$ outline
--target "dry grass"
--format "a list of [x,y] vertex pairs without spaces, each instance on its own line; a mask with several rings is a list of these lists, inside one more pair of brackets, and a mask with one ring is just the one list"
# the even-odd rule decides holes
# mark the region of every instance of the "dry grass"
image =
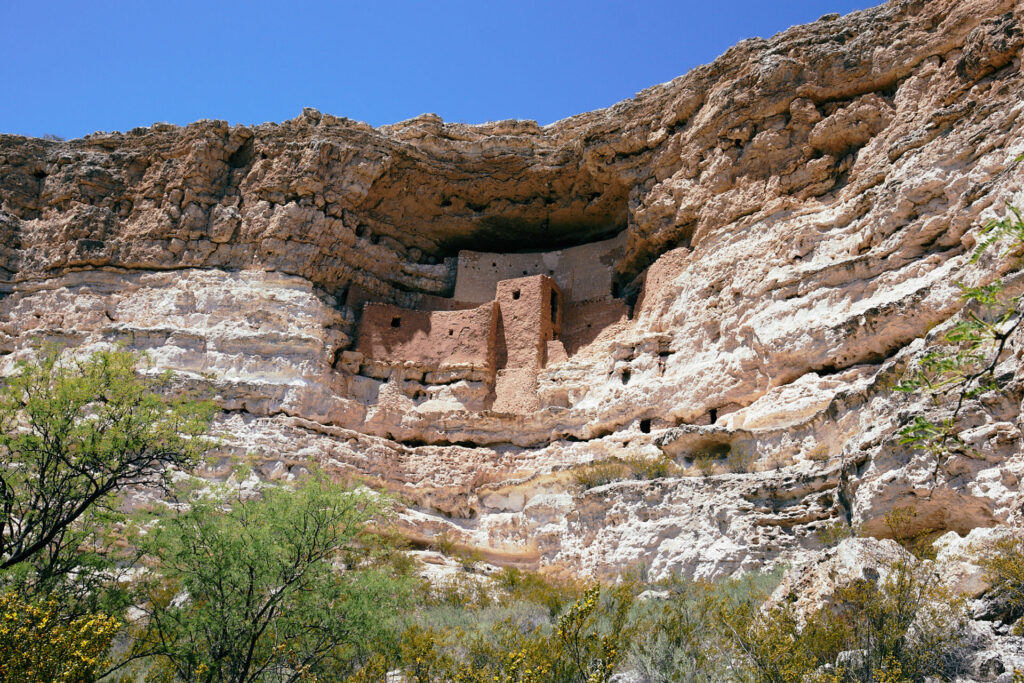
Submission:
[[673,460],[664,455],[658,458],[648,458],[640,456],[633,456],[622,459],[615,457],[599,461],[574,471],[573,481],[584,490],[619,481],[632,480],[650,480],[680,475],[680,469]]
[[813,448],[807,452],[805,457],[809,460],[815,462],[823,462],[829,460],[830,456],[830,450],[828,445],[824,443],[819,443]]

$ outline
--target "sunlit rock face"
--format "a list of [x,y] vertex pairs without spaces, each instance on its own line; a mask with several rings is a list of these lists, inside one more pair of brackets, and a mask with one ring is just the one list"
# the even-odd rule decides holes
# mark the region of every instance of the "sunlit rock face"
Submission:
[[[1021,338],[1013,338],[1000,372],[1013,377],[1005,397],[969,413],[967,439],[981,456],[954,458],[937,469],[927,455],[899,443],[898,430],[921,405],[890,387],[961,306],[956,282],[988,283],[1008,268],[995,252],[972,264],[978,224],[1024,201],[1024,140],[1024,7],[1008,0],[906,0],[741,42],[712,63],[611,107],[543,126],[515,120],[469,127],[426,116],[379,128],[309,110],[287,123],[246,127],[205,120],[183,128],[165,125],[60,142],[0,135],[0,348],[15,359],[39,339],[86,347],[123,342],[217,398],[224,446],[205,474],[224,478],[238,458],[249,458],[264,479],[285,480],[314,466],[393,489],[407,505],[399,524],[422,543],[442,532],[500,562],[609,577],[641,563],[651,573],[714,577],[807,556],[821,547],[818,530],[841,519],[883,536],[886,511],[913,504],[920,527],[955,532],[1022,522]],[[579,482],[587,464],[612,458],[675,462],[664,478],[627,478],[584,489]],[[1012,275],[1009,288],[1024,292],[1024,278]]]

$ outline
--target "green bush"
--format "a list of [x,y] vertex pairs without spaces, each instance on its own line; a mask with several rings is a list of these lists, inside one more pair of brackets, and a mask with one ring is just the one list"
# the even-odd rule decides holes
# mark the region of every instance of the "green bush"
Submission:
[[816,536],[823,546],[830,547],[836,545],[843,540],[854,535],[853,529],[849,525],[842,521],[836,520],[820,528],[815,532]]
[[148,590],[148,628],[139,637],[135,654],[159,658],[159,664],[184,681],[250,681],[289,678],[288,672],[311,676],[349,672],[375,652],[386,651],[392,638],[388,620],[407,599],[410,582],[383,567],[355,567],[343,570],[336,565],[343,551],[359,544],[368,524],[385,513],[386,501],[374,493],[348,490],[315,476],[297,489],[267,489],[261,498],[234,501],[226,512],[209,500],[197,500],[190,510],[162,522],[140,541],[155,570]]

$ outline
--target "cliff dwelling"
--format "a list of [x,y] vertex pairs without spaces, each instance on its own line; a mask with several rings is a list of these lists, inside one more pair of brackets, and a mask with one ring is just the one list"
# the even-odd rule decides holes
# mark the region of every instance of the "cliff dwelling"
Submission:
[[537,372],[568,358],[592,341],[602,329],[630,314],[627,302],[613,295],[614,267],[622,255],[625,234],[610,239],[559,250],[534,253],[497,253],[463,250],[458,253],[455,282],[452,297],[423,296],[420,308],[405,308],[392,304],[350,298],[349,305],[361,312],[354,353],[345,354],[350,371],[378,381],[398,375],[400,379],[424,386],[410,389],[413,399],[431,400],[432,388],[466,382],[458,400],[476,409],[523,415],[541,408],[537,393]]

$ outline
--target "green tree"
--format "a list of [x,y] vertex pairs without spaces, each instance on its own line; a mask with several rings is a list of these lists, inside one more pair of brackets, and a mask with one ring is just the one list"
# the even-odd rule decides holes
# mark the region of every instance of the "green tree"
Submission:
[[78,359],[51,347],[40,350],[33,361],[21,362],[0,389],[0,571],[7,584],[26,591],[53,591],[58,587],[88,589],[88,576],[100,576],[107,565],[101,559],[111,544],[105,535],[110,515],[116,514],[120,495],[128,487],[161,485],[169,466],[189,467],[212,443],[203,437],[215,412],[213,403],[168,396],[170,375],[146,376],[137,373],[142,357],[126,351],[103,351]]
[[[999,391],[1006,382],[995,374],[1007,344],[1024,320],[1020,296],[1010,297],[1005,294],[1003,280],[997,280],[986,285],[970,286],[957,282],[964,305],[959,319],[905,375],[895,390],[929,396],[937,409],[952,405],[941,419],[918,413],[901,431],[901,443],[926,452],[934,457],[936,474],[949,455],[971,452],[959,438],[961,413],[968,401],[990,391]],[[998,244],[1007,245],[999,257],[1012,259],[1011,268],[1019,268],[1024,244],[1024,217],[1017,208],[1009,205],[1005,218],[989,220],[980,230],[981,241],[971,260],[976,263],[991,246]]]
[[317,475],[297,489],[267,489],[261,497],[234,501],[227,512],[208,500],[197,501],[190,510],[160,523],[142,538],[142,547],[152,562],[154,573],[148,599],[149,624],[136,645],[135,657],[157,657],[161,667],[181,680],[231,682],[305,680],[329,670],[334,681],[376,651],[385,650],[390,639],[388,623],[407,594],[407,580],[380,566],[339,567],[343,552],[352,557],[370,523],[383,515],[387,500],[372,492],[347,490]]

